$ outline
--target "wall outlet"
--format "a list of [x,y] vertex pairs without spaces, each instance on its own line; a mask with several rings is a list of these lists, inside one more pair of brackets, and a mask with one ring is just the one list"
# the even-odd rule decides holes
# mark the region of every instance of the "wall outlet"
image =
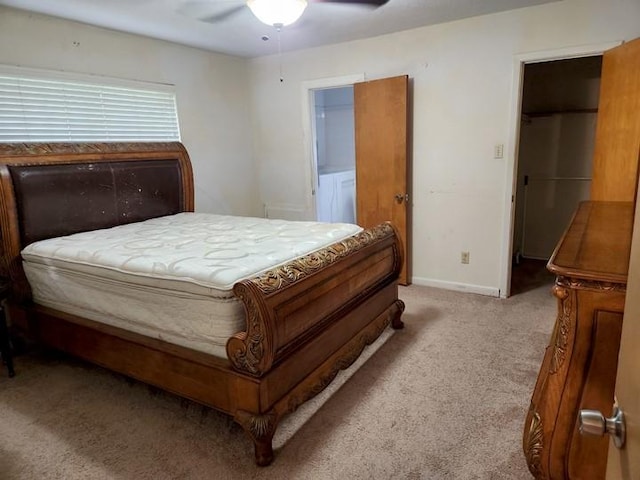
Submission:
[[494,147],[494,158],[497,159],[502,159],[504,156],[504,144],[496,144]]
[[470,254],[469,252],[464,251],[462,252],[461,253],[461,263],[464,264],[469,264]]

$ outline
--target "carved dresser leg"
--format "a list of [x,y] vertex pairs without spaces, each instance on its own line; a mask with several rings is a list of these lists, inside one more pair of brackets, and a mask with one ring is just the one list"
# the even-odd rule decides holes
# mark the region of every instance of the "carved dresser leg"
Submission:
[[534,405],[531,405],[527,417],[526,425],[523,440],[523,447],[528,467],[532,475],[537,479],[544,479],[544,474],[542,467],[542,461],[541,457],[544,447],[544,435],[542,423],[540,416],[534,409]]
[[257,415],[244,411],[236,411],[235,421],[242,426],[245,431],[254,443],[255,457],[256,464],[260,466],[266,466],[272,463],[274,455],[273,453],[272,440],[277,426],[278,420],[276,413],[272,412],[261,415]]

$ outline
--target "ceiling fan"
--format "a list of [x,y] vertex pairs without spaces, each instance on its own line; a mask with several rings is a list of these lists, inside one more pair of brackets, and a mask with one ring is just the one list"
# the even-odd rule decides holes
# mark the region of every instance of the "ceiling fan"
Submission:
[[309,3],[328,3],[352,5],[359,5],[377,8],[386,4],[390,0],[245,0],[243,4],[229,8],[222,12],[199,19],[209,23],[216,23],[224,20],[240,12],[248,7],[255,16],[262,22],[268,25],[280,28],[293,23],[300,18]]

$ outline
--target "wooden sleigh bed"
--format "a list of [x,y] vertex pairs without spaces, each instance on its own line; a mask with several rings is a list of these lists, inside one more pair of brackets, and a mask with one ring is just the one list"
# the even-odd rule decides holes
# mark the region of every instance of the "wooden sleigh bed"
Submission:
[[194,210],[192,171],[188,155],[180,142],[163,143],[46,144],[0,144],[0,218],[2,257],[2,275],[11,281],[11,294],[7,306],[13,332],[26,335],[41,343],[227,413],[240,424],[254,443],[256,463],[267,466],[273,459],[272,439],[279,420],[322,390],[390,325],[402,329],[401,315],[405,305],[398,298],[397,280],[401,266],[402,253],[396,232],[390,224],[381,225],[237,283],[232,291],[244,304],[247,328],[230,337],[226,346],[227,358],[218,357],[35,304],[22,266],[21,249],[40,240]]

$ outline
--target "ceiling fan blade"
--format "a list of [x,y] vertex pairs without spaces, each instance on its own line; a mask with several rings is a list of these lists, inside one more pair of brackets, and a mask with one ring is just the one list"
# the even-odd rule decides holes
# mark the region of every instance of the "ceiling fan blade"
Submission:
[[369,6],[376,7],[380,7],[386,4],[390,0],[310,0],[316,3],[334,3],[349,4]]
[[246,4],[244,4],[229,8],[219,13],[199,18],[199,20],[209,23],[215,23],[223,21],[230,17],[234,16],[242,11],[246,8]]

